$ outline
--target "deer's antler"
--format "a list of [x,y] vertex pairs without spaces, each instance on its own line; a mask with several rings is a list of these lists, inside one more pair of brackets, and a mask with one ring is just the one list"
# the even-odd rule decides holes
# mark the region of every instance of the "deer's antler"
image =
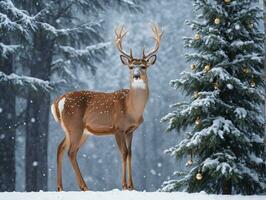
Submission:
[[155,54],[158,50],[160,46],[160,41],[163,33],[160,29],[159,27],[154,24],[152,27],[153,34],[154,34],[153,38],[155,41],[155,45],[154,49],[150,51],[146,56],[145,54],[145,50],[143,47],[143,59],[149,58],[151,56]]
[[123,37],[127,34],[127,31],[124,32],[124,26],[122,25],[120,29],[119,27],[115,29],[116,38],[115,39],[115,44],[120,53],[130,59],[134,58],[133,57],[132,53],[132,49],[130,49],[130,55],[124,51],[122,45],[122,41]]

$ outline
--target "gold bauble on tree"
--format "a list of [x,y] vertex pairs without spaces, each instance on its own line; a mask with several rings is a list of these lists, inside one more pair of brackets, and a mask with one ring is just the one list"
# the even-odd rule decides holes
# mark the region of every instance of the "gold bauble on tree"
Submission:
[[210,69],[211,67],[208,63],[206,66],[205,64],[204,71],[204,72],[208,72]]
[[193,95],[194,98],[197,98],[199,95],[198,91],[195,91]]
[[198,127],[201,123],[200,117],[197,117],[196,121],[195,122],[195,123]]
[[193,162],[191,159],[186,162],[186,166],[190,166],[194,163]]
[[253,22],[249,22],[248,25],[249,28],[252,29],[254,25]]
[[225,3],[230,3],[232,1],[230,0],[224,0]]
[[253,79],[250,83],[251,88],[252,87],[255,87],[256,85],[255,81]]
[[196,65],[195,64],[191,64],[191,69],[194,70],[196,69]]
[[219,25],[221,22],[220,18],[215,18],[214,23],[217,25]]
[[199,33],[196,33],[194,37],[195,40],[199,40],[201,37]]
[[198,180],[202,180],[203,177],[201,173],[199,171],[196,175],[196,179]]
[[249,74],[250,71],[249,68],[245,65],[244,64],[243,71],[245,74]]
[[214,88],[214,89],[218,90],[219,88],[219,84],[220,83],[216,82],[213,84]]

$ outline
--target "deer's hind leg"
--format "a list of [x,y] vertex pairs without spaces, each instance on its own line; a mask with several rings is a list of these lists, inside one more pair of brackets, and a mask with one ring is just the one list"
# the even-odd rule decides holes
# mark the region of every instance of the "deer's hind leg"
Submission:
[[65,150],[67,146],[67,142],[66,137],[65,137],[58,146],[57,151],[57,191],[61,191],[63,190],[62,179],[62,161],[64,153]]
[[79,186],[82,191],[88,191],[88,188],[83,178],[76,158],[77,156],[78,151],[83,143],[86,141],[87,135],[84,133],[83,135],[83,130],[78,131],[80,132],[75,132],[75,134],[70,135],[70,144],[68,152],[68,155],[71,162],[73,168],[75,172],[76,178]]
[[63,120],[62,124],[66,134],[66,136],[69,141],[68,157],[69,157],[72,166],[74,170],[78,185],[82,191],[86,191],[89,189],[88,188],[82,176],[77,160],[77,155],[78,151],[82,144],[86,141],[87,135],[83,133],[84,129],[84,128],[81,116],[75,113],[70,117],[65,117],[63,114]]

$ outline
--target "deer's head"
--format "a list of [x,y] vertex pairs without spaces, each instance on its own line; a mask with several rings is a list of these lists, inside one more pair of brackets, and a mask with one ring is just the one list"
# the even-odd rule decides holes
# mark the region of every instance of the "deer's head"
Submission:
[[120,53],[120,57],[121,61],[124,65],[127,65],[130,71],[130,76],[131,84],[135,82],[143,82],[147,82],[147,73],[146,73],[149,66],[153,65],[156,61],[156,52],[158,51],[160,44],[162,33],[158,27],[154,25],[152,28],[152,30],[154,34],[153,38],[155,41],[155,46],[153,50],[146,54],[144,49],[143,47],[142,54],[142,58],[134,58],[133,56],[132,49],[130,49],[130,53],[129,54],[124,51],[122,45],[122,40],[126,34],[128,32],[124,31],[123,25],[121,28],[117,28],[115,31],[116,36],[115,41],[116,46]]

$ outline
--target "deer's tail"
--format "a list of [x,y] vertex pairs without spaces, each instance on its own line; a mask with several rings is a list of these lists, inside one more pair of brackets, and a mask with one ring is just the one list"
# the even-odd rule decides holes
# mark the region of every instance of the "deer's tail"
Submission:
[[55,100],[53,104],[51,106],[51,112],[56,122],[60,122],[61,116],[60,117],[60,112],[58,106],[58,105],[61,100],[60,98],[56,100]]

